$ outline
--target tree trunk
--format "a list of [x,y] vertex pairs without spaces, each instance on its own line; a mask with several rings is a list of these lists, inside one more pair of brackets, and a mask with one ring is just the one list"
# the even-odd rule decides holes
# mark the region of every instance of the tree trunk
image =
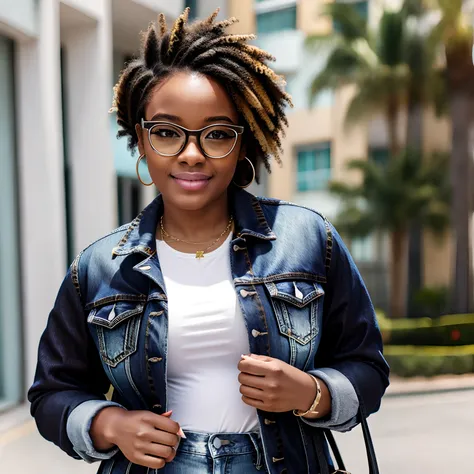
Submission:
[[407,231],[403,229],[391,232],[391,251],[390,274],[390,285],[391,289],[390,294],[390,317],[395,318],[401,318],[405,317],[406,301],[406,297],[407,261]]
[[472,158],[470,150],[470,111],[471,103],[469,94],[461,90],[450,95],[450,112],[452,124],[451,182],[452,186],[451,215],[453,228],[455,257],[452,262],[454,266],[452,270],[453,280],[452,294],[451,296],[452,310],[458,313],[465,313],[472,310],[472,260],[470,230],[471,214],[470,210],[471,196],[471,178]]
[[396,98],[389,98],[387,105],[386,116],[387,125],[388,133],[388,143],[390,155],[390,159],[394,157],[400,152],[400,145],[398,137],[398,126],[399,110],[400,110],[398,102]]
[[[414,302],[414,298],[417,292],[421,289],[423,282],[423,274],[424,264],[422,238],[422,227],[418,220],[412,222],[409,229],[408,246],[408,258],[407,299],[408,305],[407,316],[416,316],[416,310]],[[410,98],[409,101],[407,127],[407,140],[406,147],[419,153],[421,159],[423,148],[423,105],[415,98]]]

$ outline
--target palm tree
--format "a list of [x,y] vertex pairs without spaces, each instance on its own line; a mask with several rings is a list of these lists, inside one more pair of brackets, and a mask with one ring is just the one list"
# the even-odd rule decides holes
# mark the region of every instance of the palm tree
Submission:
[[470,219],[472,211],[472,156],[470,138],[470,132],[473,122],[474,65],[472,56],[474,30],[472,24],[472,16],[465,12],[462,0],[437,0],[440,18],[435,27],[431,39],[434,44],[443,45],[446,59],[446,74],[449,108],[452,126],[451,177],[453,190],[451,204],[451,215],[454,234],[455,257],[453,263],[452,310],[461,313],[472,311],[472,288],[473,280],[472,257],[472,239],[470,231]]
[[343,234],[350,238],[367,236],[378,229],[388,232],[391,237],[390,294],[390,316],[398,318],[405,316],[407,256],[406,250],[409,226],[415,220],[437,233],[441,233],[449,223],[449,180],[447,170],[448,157],[438,153],[423,160],[418,154],[410,149],[400,153],[394,160],[390,160],[386,167],[381,167],[370,161],[364,160],[353,160],[348,165],[349,169],[357,170],[362,173],[361,185],[351,185],[341,182],[332,182],[329,189],[343,201],[342,210],[336,220],[336,224]]
[[[407,122],[406,147],[414,150],[416,156],[422,156],[423,140],[423,112],[426,104],[430,103],[441,104],[437,99],[443,97],[443,79],[438,68],[434,67],[436,60],[436,50],[427,38],[431,30],[421,23],[421,17],[424,11],[422,0],[405,0],[398,11],[384,11],[377,31],[371,33],[367,30],[365,21],[359,16],[350,3],[336,3],[325,7],[325,13],[331,16],[338,27],[339,32],[331,35],[332,49],[325,67],[314,80],[310,91],[311,99],[324,88],[334,89],[347,84],[356,84],[359,88],[347,112],[347,122],[363,119],[376,113],[383,113],[388,130],[390,155],[396,156],[401,147],[397,131],[397,125],[400,111],[406,108],[408,118]],[[414,221],[409,231],[409,270],[406,281],[409,303],[413,303],[413,295],[421,288],[422,282],[423,254],[422,249],[422,232],[418,221]],[[320,37],[314,36],[307,39],[308,46],[320,45],[328,42]]]
[[[422,19],[424,8],[421,0],[405,0],[399,12],[405,23],[406,33],[405,37],[404,58],[410,71],[410,79],[407,92],[407,114],[406,147],[416,152],[421,156],[423,151],[423,116],[426,105],[433,103],[441,110],[439,99],[443,97],[444,87],[444,79],[438,68],[435,67],[436,59],[436,49],[427,39],[431,31],[429,25],[422,24]],[[424,259],[421,224],[417,221],[413,221],[409,230],[408,257],[408,266],[409,270],[407,280],[408,302],[408,315],[414,314],[416,304],[415,296],[422,287]],[[435,92],[441,90],[441,95]]]
[[410,73],[404,58],[404,52],[406,31],[404,17],[398,12],[384,11],[377,31],[373,33],[369,32],[365,21],[357,12],[350,3],[331,3],[325,7],[324,13],[329,15],[338,26],[339,32],[333,34],[328,37],[312,36],[307,39],[308,48],[313,49],[323,44],[330,44],[331,50],[324,68],[314,79],[310,88],[310,96],[311,100],[324,89],[336,90],[342,86],[350,84],[355,85],[357,90],[348,108],[346,118],[347,124],[382,112],[385,118],[389,140],[389,149],[391,156],[397,155],[402,147],[397,131],[397,125],[400,113],[407,99]]

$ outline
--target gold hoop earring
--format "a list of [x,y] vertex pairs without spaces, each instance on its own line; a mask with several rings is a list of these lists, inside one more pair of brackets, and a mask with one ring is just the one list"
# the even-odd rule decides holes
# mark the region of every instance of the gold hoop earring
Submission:
[[153,181],[149,183],[146,183],[141,179],[139,170],[139,166],[142,159],[146,158],[146,156],[147,155],[143,154],[139,156],[139,157],[136,164],[136,171],[139,182],[145,186],[150,186],[154,184]]
[[232,181],[234,185],[242,189],[244,189],[248,187],[252,184],[256,177],[256,171],[254,166],[250,159],[248,157],[244,158],[247,160],[251,167],[252,171],[252,178],[249,183],[245,184],[247,185],[242,185],[238,184],[234,181]]

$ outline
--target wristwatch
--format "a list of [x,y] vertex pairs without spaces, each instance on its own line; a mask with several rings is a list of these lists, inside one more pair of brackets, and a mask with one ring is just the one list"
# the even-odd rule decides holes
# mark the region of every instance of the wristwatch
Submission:
[[303,412],[302,412],[298,410],[293,410],[294,415],[299,417],[303,417],[309,414],[318,414],[320,413],[316,410],[320,402],[321,398],[321,387],[319,382],[317,378],[311,374],[308,374],[314,381],[316,385],[316,395],[314,400],[311,406],[307,411]]

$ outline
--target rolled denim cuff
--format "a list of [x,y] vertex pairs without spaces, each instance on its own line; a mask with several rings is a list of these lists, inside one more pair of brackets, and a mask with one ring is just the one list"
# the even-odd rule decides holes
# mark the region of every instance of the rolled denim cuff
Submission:
[[67,435],[72,444],[75,451],[82,459],[89,463],[110,459],[118,452],[118,448],[114,448],[106,452],[97,451],[94,446],[90,434],[90,429],[94,418],[103,408],[115,406],[123,408],[122,406],[114,402],[99,400],[89,400],[78,405],[70,414],[67,421]]
[[326,418],[317,420],[303,418],[303,421],[309,425],[319,428],[328,428],[332,430],[344,432],[353,429],[357,424],[357,416],[359,409],[359,401],[355,389],[347,377],[337,370],[330,368],[317,369],[308,372],[326,383],[331,396],[331,414]]

